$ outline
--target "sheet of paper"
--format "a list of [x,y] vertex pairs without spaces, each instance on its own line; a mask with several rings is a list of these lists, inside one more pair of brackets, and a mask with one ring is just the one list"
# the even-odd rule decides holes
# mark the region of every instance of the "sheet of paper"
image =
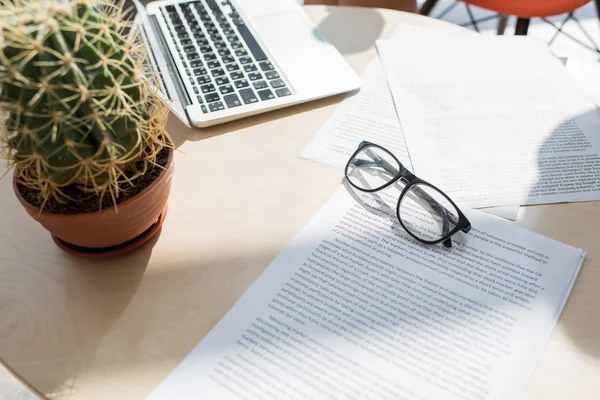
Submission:
[[[412,170],[412,166],[401,126],[398,118],[380,59],[376,56],[361,75],[362,86],[359,92],[349,95],[342,101],[333,114],[321,128],[303,151],[301,157],[338,168],[343,169],[351,156],[361,142],[365,140],[382,145],[391,151],[407,168]],[[516,206],[492,207],[483,209],[485,212],[515,221],[520,207]]]
[[516,204],[536,204],[600,199],[600,171],[599,140],[600,122],[595,106],[578,88],[565,72],[564,68],[543,43],[528,37],[458,36],[402,25],[397,41],[378,41],[378,48],[410,152],[414,170],[421,178],[434,182],[454,199],[476,208]]
[[475,210],[464,210],[474,227],[469,234],[455,234],[453,248],[419,244],[401,229],[393,211],[393,202],[400,188],[392,187],[376,194],[356,194],[343,186],[280,254],[226,315],[150,396],[150,400],[203,398],[224,400],[319,399],[425,400],[516,399],[521,392],[556,323],[585,255],[583,251],[528,231],[508,222]]
[[600,65],[582,57],[570,56],[566,63],[566,70],[575,82],[580,88],[596,105],[600,106]]

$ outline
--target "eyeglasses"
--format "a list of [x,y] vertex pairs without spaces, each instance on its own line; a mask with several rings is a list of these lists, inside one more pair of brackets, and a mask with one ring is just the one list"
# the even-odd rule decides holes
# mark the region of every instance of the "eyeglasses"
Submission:
[[466,233],[471,229],[470,223],[466,217],[451,199],[445,194],[434,186],[418,178],[401,164],[399,160],[386,149],[381,146],[369,142],[363,141],[347,163],[345,170],[345,176],[348,182],[356,189],[366,192],[373,192],[381,190],[400,180],[406,185],[401,192],[396,208],[397,217],[402,227],[414,238],[425,244],[434,244],[442,242],[447,248],[452,246],[451,236],[460,230]]

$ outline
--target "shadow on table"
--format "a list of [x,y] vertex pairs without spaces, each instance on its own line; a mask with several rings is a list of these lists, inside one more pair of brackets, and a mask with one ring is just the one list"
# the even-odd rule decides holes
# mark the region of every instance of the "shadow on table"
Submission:
[[[159,238],[161,232],[137,250],[119,257],[118,264],[111,260],[82,260],[63,253],[62,267],[54,264],[52,269],[44,268],[44,253],[34,255],[26,263],[13,266],[20,269],[20,273],[11,274],[11,265],[3,269],[0,298],[0,358],[38,391],[52,398],[70,398],[79,381],[98,357],[98,347],[112,327],[121,319],[131,300],[135,295],[150,259],[153,247]],[[43,237],[39,240],[50,240],[47,232],[40,230]],[[10,304],[21,304],[25,307],[14,307]],[[22,269],[30,269],[30,273],[22,273]],[[56,248],[49,248],[53,252],[61,251]],[[19,282],[25,278],[29,282]]]
[[338,50],[342,55],[349,55],[362,52],[372,48],[375,44],[375,41],[380,37],[384,24],[384,20],[378,9],[363,7],[326,7],[328,16],[316,27]]

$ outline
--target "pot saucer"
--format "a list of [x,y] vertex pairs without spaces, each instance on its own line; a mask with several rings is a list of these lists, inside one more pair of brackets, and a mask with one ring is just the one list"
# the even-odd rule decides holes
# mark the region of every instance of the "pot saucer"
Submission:
[[159,216],[156,222],[140,235],[133,239],[119,245],[102,248],[88,248],[75,245],[68,243],[53,235],[52,238],[55,243],[60,249],[69,254],[75,256],[90,259],[102,259],[117,256],[128,252],[141,246],[153,237],[159,232],[166,217],[168,209],[166,205],[164,209]]

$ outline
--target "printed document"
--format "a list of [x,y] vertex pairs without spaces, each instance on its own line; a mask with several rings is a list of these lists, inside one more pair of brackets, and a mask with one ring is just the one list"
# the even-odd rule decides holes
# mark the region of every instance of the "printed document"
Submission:
[[410,153],[414,172],[421,178],[433,182],[455,200],[475,208],[515,204],[534,204],[596,200],[600,199],[600,166],[599,145],[600,119],[595,106],[570,78],[559,60],[551,54],[546,44],[531,37],[462,35],[458,36],[405,25],[398,27],[399,34],[396,40],[379,41],[377,45]]
[[467,234],[454,235],[452,248],[435,245],[424,245],[414,240],[400,227],[392,208],[399,189],[395,186],[374,194],[355,193],[343,186],[280,254],[226,315],[199,344],[149,396],[151,400],[176,399],[262,400],[299,399],[397,400],[508,399],[518,398],[546,343],[569,295],[585,255],[582,250],[560,243],[476,210],[464,210],[474,228]]
[[[358,93],[347,96],[337,107],[334,113],[317,133],[304,150],[301,157],[338,168],[343,170],[349,158],[364,139],[383,146],[393,153],[408,169],[412,171],[412,165],[402,129],[400,124],[380,59],[376,56],[373,61],[369,64],[361,76],[362,86]],[[514,221],[518,215],[519,205],[485,208],[481,210]],[[430,183],[436,185],[435,181]]]

